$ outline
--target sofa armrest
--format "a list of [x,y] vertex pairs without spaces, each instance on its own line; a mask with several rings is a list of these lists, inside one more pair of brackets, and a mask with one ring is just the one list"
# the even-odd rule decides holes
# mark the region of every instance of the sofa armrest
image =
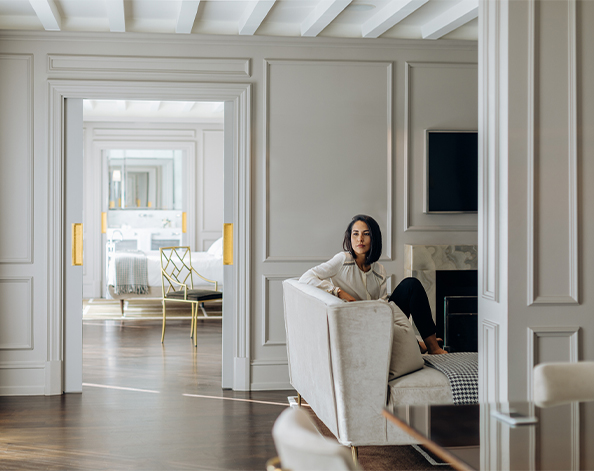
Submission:
[[338,428],[338,440],[345,445],[353,444],[362,445],[385,444],[386,438],[386,422],[381,412],[387,401],[387,389],[393,337],[393,314],[389,304],[378,301],[362,301],[328,307],[328,316],[332,369],[336,401]]

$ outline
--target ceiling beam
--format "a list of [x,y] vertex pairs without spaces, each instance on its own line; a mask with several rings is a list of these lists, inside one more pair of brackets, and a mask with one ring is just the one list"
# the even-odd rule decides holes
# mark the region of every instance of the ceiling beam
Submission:
[[194,102],[184,102],[184,104],[182,110],[184,112],[190,112],[194,107],[196,103]]
[[126,32],[125,21],[124,0],[105,0],[110,30],[112,32]]
[[260,26],[274,4],[276,0],[260,0],[256,1],[252,1],[248,6],[242,18],[239,23],[239,35],[254,35],[256,31]]
[[197,14],[198,8],[201,0],[182,0],[181,6],[177,21],[175,32],[181,34],[190,34],[192,30]]
[[54,0],[29,0],[29,1],[37,16],[41,22],[45,30],[52,31],[60,31],[62,19],[54,2]]
[[423,39],[438,39],[470,21],[478,17],[479,4],[479,0],[463,0],[436,18],[423,25],[421,29]]
[[362,36],[365,38],[377,38],[398,23],[428,2],[430,0],[393,0],[362,25]]
[[317,6],[301,25],[301,35],[308,37],[315,37],[335,19],[353,0],[320,0]]

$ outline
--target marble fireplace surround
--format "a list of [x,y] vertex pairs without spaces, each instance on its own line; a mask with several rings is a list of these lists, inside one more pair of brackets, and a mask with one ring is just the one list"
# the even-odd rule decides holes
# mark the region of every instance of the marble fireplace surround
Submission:
[[436,314],[436,271],[441,270],[478,270],[478,249],[477,245],[405,245],[405,268],[404,273],[405,277],[414,277],[420,280],[427,293],[434,321]]

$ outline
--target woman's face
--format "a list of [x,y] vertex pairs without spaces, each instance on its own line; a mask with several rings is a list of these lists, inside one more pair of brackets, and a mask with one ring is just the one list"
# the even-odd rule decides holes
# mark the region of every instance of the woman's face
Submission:
[[362,221],[356,221],[353,226],[351,230],[351,244],[354,251],[358,255],[366,255],[371,248],[371,238],[370,231],[366,223]]

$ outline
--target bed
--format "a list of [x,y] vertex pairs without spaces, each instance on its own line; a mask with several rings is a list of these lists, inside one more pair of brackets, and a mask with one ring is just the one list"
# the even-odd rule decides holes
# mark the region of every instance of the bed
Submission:
[[[124,257],[130,255],[130,251],[121,251],[116,248],[108,251],[107,274],[107,298],[120,301],[121,313],[125,315],[124,309],[125,301],[129,299],[140,298],[162,298],[161,264],[159,251],[144,252],[134,251],[135,256],[146,259],[146,276],[148,284],[147,289],[139,289],[140,294],[127,292],[117,289],[116,264],[117,257]],[[218,282],[218,291],[223,291],[223,241],[221,237],[205,252],[191,252],[192,267],[205,278]],[[195,276],[194,283],[194,288],[200,288],[213,289],[213,285],[205,282]],[[140,284],[145,285],[142,279]]]

